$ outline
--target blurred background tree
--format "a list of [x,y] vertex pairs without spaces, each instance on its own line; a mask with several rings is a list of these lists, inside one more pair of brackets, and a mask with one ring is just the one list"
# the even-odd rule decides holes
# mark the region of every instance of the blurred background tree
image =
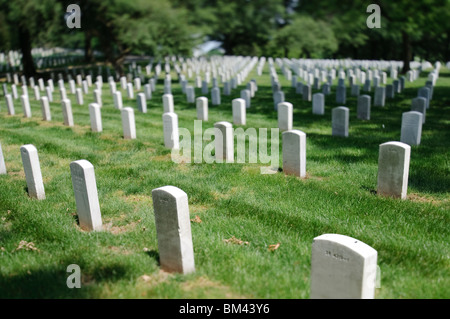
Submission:
[[[119,73],[123,73],[123,62],[127,55],[147,55],[160,59],[167,55],[190,56],[197,45],[207,41],[220,41],[226,55],[274,56],[296,58],[342,58],[398,60],[404,61],[403,73],[409,69],[409,60],[420,59],[450,61],[450,0],[422,0],[418,1],[402,0],[391,1],[383,0],[348,0],[344,1],[328,0],[315,1],[297,0],[115,0],[108,1],[98,0],[16,0],[12,1],[0,0],[0,51],[21,50],[24,73],[30,76],[36,72],[31,53],[33,47],[59,47],[84,49],[85,63],[95,62],[94,51],[102,52],[106,63],[112,65]],[[82,10],[81,29],[67,29],[65,18],[67,6],[73,3],[78,4]],[[381,29],[369,29],[365,23],[369,15],[366,11],[368,4],[377,3],[381,9]]]

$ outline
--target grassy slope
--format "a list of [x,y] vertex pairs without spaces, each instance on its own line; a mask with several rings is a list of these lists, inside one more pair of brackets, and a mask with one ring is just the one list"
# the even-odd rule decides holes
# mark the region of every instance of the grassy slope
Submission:
[[[29,88],[33,118],[23,119],[20,102],[15,100],[16,116],[7,116],[4,100],[0,102],[0,138],[9,175],[0,177],[0,269],[0,297],[25,298],[216,298],[309,298],[311,244],[313,238],[324,233],[339,233],[359,239],[378,250],[382,286],[377,291],[376,298],[450,298],[449,282],[450,102],[450,72],[443,68],[424,126],[421,145],[412,149],[408,193],[409,199],[404,201],[375,196],[379,143],[400,139],[401,113],[409,110],[411,101],[426,80],[426,72],[414,83],[407,82],[405,92],[388,102],[385,108],[372,108],[372,121],[356,120],[356,99],[348,95],[347,105],[350,109],[350,129],[348,139],[331,137],[331,108],[336,106],[333,94],[326,98],[326,112],[324,116],[311,115],[311,102],[304,102],[286,80],[280,76],[287,100],[294,104],[294,127],[307,133],[307,179],[302,180],[279,173],[274,175],[260,175],[259,168],[268,164],[176,164],[171,161],[170,151],[164,148],[162,128],[162,81],[148,104],[148,114],[136,113],[137,141],[123,141],[120,114],[114,108],[106,82],[103,91],[103,133],[91,133],[88,106],[93,100],[91,88],[83,106],[76,105],[75,97],[69,94],[74,112],[75,128],[64,128],[58,91],[54,93],[55,102],[51,104],[52,122],[41,121],[40,104],[34,100]],[[202,223],[191,223],[197,272],[187,276],[169,274],[159,271],[157,245],[151,195],[151,190],[164,185],[174,185],[184,190],[189,196],[191,219],[198,215]],[[78,227],[69,167],[70,161],[87,159],[94,165],[105,232],[84,233]],[[256,78],[259,89],[247,114],[247,127],[277,127],[267,67],[262,78],[253,73],[246,79]],[[28,198],[19,149],[22,144],[34,144],[38,149],[47,198],[44,202]],[[188,105],[177,82],[172,87],[180,126],[192,130],[196,113],[194,105]],[[210,106],[209,122],[203,124],[203,130],[222,120],[232,122],[231,100],[239,96],[240,87],[228,97],[222,96],[222,106]],[[77,263],[82,269],[82,289],[68,289],[66,266]],[[21,240],[34,243],[39,251],[16,250]],[[249,243],[240,245],[223,242],[233,236]],[[281,243],[275,252],[268,251],[268,245]],[[136,101],[124,99],[124,105],[136,107]]]

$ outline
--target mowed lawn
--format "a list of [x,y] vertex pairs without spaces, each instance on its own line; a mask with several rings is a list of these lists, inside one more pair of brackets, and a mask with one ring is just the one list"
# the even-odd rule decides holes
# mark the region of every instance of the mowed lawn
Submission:
[[[281,170],[275,174],[260,174],[260,168],[271,164],[173,163],[170,150],[164,147],[162,119],[163,77],[159,80],[156,91],[148,102],[148,114],[138,113],[135,99],[129,100],[123,90],[124,105],[135,108],[137,140],[123,140],[120,111],[115,109],[105,75],[103,89],[103,133],[91,133],[88,104],[93,102],[93,85],[84,99],[85,105],[79,106],[66,81],[66,89],[72,104],[75,127],[64,127],[57,80],[51,109],[52,121],[42,122],[40,104],[29,87],[32,118],[24,119],[20,99],[14,100],[16,116],[7,116],[4,96],[0,101],[0,138],[8,174],[0,176],[0,298],[309,298],[312,239],[328,232],[354,237],[377,250],[381,277],[380,287],[376,289],[376,298],[450,298],[450,71],[442,67],[423,129],[421,145],[412,147],[407,201],[376,196],[379,144],[400,140],[401,114],[410,110],[411,100],[427,80],[428,70],[414,83],[406,82],[406,89],[383,107],[373,107],[370,122],[356,119],[356,100],[347,88],[347,106],[350,110],[349,138],[331,137],[331,109],[335,106],[336,80],[326,101],[325,116],[312,115],[312,102],[303,101],[277,68],[286,99],[294,105],[294,128],[307,134],[307,179],[285,176]],[[178,187],[188,194],[196,271],[191,275],[170,274],[159,270],[156,233],[151,191],[166,184]],[[240,87],[229,96],[222,96],[221,106],[209,106],[209,121],[203,123],[203,131],[220,121],[232,122],[231,102],[252,78],[257,80],[258,90],[247,113],[247,128],[277,128],[277,114],[274,110],[267,63],[262,76],[256,76],[256,66]],[[104,229],[100,232],[85,232],[79,228],[69,166],[71,161],[85,159],[94,164]],[[40,201],[28,197],[20,150],[23,144],[34,144],[38,150],[47,199]],[[188,104],[174,73],[172,90],[180,127],[193,131],[196,113],[195,104]],[[80,265],[83,283],[80,289],[68,289],[66,267],[72,264]],[[282,163],[280,137],[279,168]],[[201,96],[201,89],[196,88],[196,97]]]

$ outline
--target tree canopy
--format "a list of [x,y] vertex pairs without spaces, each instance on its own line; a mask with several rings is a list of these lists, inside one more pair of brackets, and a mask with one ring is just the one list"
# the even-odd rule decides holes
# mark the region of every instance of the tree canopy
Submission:
[[[74,2],[81,7],[81,29],[69,29],[65,22],[66,8],[73,0],[18,0],[12,1],[0,0],[0,51],[21,49],[23,55],[22,62],[26,75],[36,72],[30,50],[34,47],[53,47],[84,48],[86,63],[94,60],[93,50],[101,51],[106,62],[114,66],[119,72],[123,72],[123,58],[129,54],[146,55],[159,58],[169,55],[190,56],[195,46],[210,39],[220,41],[226,55],[283,56],[294,58],[341,58],[403,60],[405,66],[403,72],[408,70],[410,61],[416,58],[450,61],[450,30],[448,23],[450,16],[450,0],[393,1],[381,0],[359,1],[355,0],[341,1],[332,0],[312,1],[288,0],[136,0],[132,1],[124,0],[79,0]],[[381,8],[381,28],[369,28],[366,23],[368,17],[367,6],[373,3]]]

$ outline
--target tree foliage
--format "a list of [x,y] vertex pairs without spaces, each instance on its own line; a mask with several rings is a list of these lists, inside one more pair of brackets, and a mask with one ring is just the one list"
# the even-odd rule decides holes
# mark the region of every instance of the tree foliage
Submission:
[[[310,1],[288,0],[132,0],[39,0],[0,0],[0,50],[20,49],[23,54],[24,73],[31,74],[35,72],[31,52],[32,47],[60,46],[77,48],[84,47],[86,62],[94,61],[94,49],[103,53],[107,62],[111,64],[122,74],[124,57],[131,54],[144,54],[159,58],[168,55],[178,55],[189,56],[196,45],[207,40],[220,40],[227,55],[270,55],[294,57],[404,60],[405,72],[409,66],[409,61],[415,58],[450,60],[450,30],[448,23],[450,16],[450,0],[423,0],[419,1],[401,0],[354,0],[340,1],[332,0]],[[64,18],[67,5],[77,3],[82,9],[82,29],[67,29]],[[366,12],[367,5],[377,3],[381,9],[381,29],[369,29],[365,23],[370,13]]]

